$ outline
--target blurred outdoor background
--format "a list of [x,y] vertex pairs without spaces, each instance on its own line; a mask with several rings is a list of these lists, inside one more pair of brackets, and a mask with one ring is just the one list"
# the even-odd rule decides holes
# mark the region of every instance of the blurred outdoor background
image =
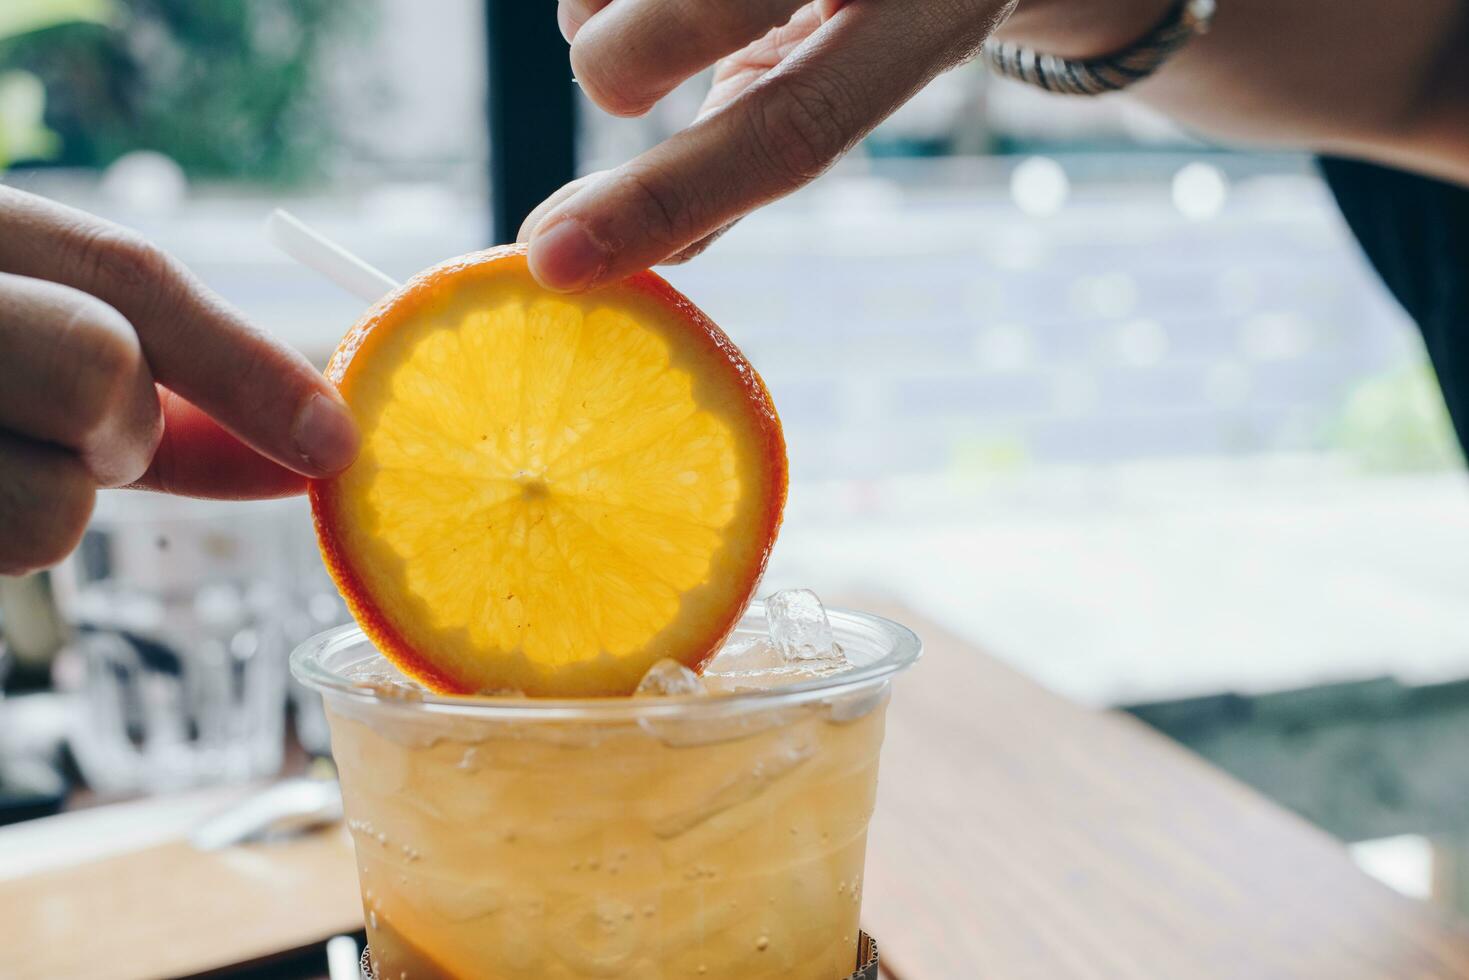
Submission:
[[[1363,860],[1415,895],[1442,889],[1443,856],[1462,850],[1469,701],[1469,484],[1416,332],[1366,267],[1307,156],[1204,144],[1127,100],[1067,101],[992,79],[976,64],[943,77],[816,185],[746,220],[695,263],[665,272],[740,343],[771,386],[789,437],[794,486],[766,590],[804,584],[830,597],[892,596],[1066,695],[1096,706],[1144,706],[1139,713],[1350,841],[1391,839],[1359,850]],[[284,205],[395,277],[491,242],[484,7],[476,0],[8,0],[0,9],[0,165],[6,182],[124,222],[173,252],[256,321],[322,362],[361,305],[274,252],[261,231],[268,210]],[[343,615],[318,568],[302,502],[213,506],[117,493],[101,503],[97,532],[69,568],[0,603],[10,650],[10,700],[0,703],[1,784],[21,803],[85,784],[107,797],[279,765],[279,705],[248,702],[250,681],[278,703],[286,647]],[[576,146],[582,171],[611,167],[685,124],[702,95],[696,79],[642,120],[616,120],[583,103]],[[143,756],[201,738],[204,714],[168,721],[179,700],[239,707],[216,737],[224,762],[160,764]],[[233,687],[165,692],[151,677],[194,655],[229,662]],[[204,653],[115,640],[176,630]],[[39,622],[48,588],[70,625]],[[1346,774],[1372,790],[1325,793]],[[302,743],[320,739],[301,698]],[[226,746],[256,739],[242,758]]]

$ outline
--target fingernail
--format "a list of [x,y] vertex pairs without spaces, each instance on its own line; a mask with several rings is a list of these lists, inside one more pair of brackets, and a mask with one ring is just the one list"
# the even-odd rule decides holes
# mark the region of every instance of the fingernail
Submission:
[[527,243],[533,233],[539,222],[534,225],[531,224],[531,216],[527,216],[521,225],[517,232],[516,243]]
[[567,3],[563,2],[558,4],[557,11],[557,22],[563,37],[569,45],[572,42],[581,24],[574,18]]
[[354,419],[344,404],[324,394],[312,394],[297,413],[292,429],[292,436],[296,450],[312,474],[325,476],[337,473],[352,463],[358,453],[360,438]]
[[572,291],[588,287],[604,272],[610,257],[606,249],[597,241],[580,221],[567,218],[545,228],[544,221],[532,236],[528,260],[531,273],[546,288],[563,291]]

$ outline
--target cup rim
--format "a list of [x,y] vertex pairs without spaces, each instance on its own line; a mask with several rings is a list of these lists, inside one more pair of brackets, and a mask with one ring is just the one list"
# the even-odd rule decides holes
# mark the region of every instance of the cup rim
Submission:
[[[401,712],[521,721],[615,721],[644,718],[719,717],[797,705],[852,694],[882,683],[913,665],[922,656],[923,642],[912,630],[882,616],[840,608],[826,609],[838,642],[845,636],[850,641],[878,642],[887,652],[875,661],[835,675],[750,691],[651,698],[617,697],[567,698],[498,697],[479,695],[444,695],[426,691],[411,698],[384,695],[370,685],[357,683],[325,666],[324,659],[347,648],[373,644],[357,624],[348,624],[319,633],[297,646],[290,656],[291,673],[306,687],[331,698]],[[764,630],[764,602],[752,602],[737,624],[734,632]]]

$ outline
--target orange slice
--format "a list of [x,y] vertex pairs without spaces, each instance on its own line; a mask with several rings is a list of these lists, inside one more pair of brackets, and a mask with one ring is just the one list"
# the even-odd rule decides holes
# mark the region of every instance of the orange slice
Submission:
[[629,694],[649,666],[666,656],[697,669],[712,655],[752,597],[778,530],[787,486],[785,446],[775,410],[760,378],[724,333],[662,278],[647,272],[578,296],[544,292],[529,276],[523,247],[507,246],[457,259],[428,270],[379,303],[341,342],[327,369],[363,429],[360,458],[340,476],[313,484],[310,495],[325,562],[356,618],[387,658],[436,692],[465,693],[515,689],[536,697]]

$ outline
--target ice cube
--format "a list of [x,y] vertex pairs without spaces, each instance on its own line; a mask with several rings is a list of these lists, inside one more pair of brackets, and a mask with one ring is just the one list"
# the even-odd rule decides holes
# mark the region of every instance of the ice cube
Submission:
[[762,673],[782,668],[787,662],[779,651],[765,638],[752,638],[728,642],[704,669],[704,677]]
[[[771,745],[759,747],[757,755],[741,768],[718,774],[718,781],[704,790],[698,798],[690,800],[684,795],[687,785],[669,789],[654,805],[655,812],[651,815],[651,826],[656,836],[665,840],[680,836],[693,828],[755,799],[815,755],[818,746],[806,733],[794,731],[780,735]],[[753,822],[770,819],[770,810],[747,811],[736,823],[746,828]],[[669,801],[678,801],[669,807]]]
[[424,903],[450,923],[464,923],[494,915],[504,907],[505,898],[497,883],[489,883],[471,878],[460,878],[425,876],[418,879],[425,887]]
[[830,623],[823,606],[815,593],[806,589],[794,589],[776,592],[765,600],[768,633],[771,642],[787,662],[834,659],[841,655],[835,644]]
[[644,675],[635,692],[635,696],[653,697],[702,695],[706,693],[700,677],[686,666],[671,659],[665,658],[652,665]]

